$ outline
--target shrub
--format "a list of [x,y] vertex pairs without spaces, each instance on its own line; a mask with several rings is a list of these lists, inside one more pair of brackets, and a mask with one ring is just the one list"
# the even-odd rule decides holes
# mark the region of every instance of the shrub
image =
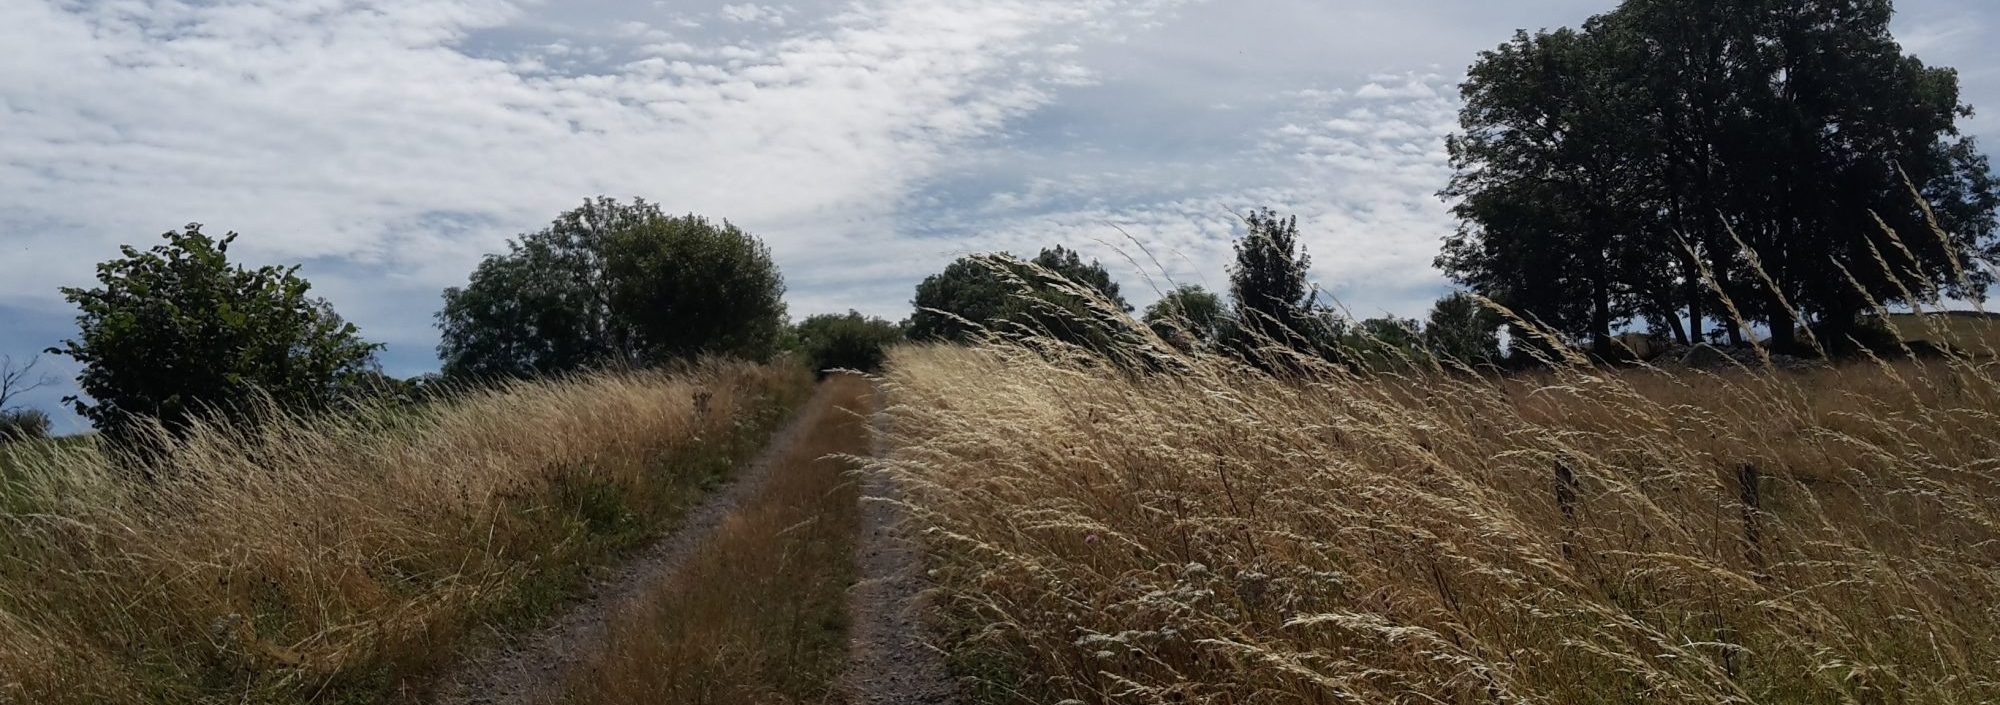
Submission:
[[216,412],[239,417],[253,410],[244,400],[266,397],[283,410],[324,408],[352,391],[352,386],[373,369],[377,345],[360,340],[355,327],[341,319],[326,301],[309,297],[310,284],[297,275],[298,266],[247,268],[230,263],[227,250],[237,236],[234,232],[218,239],[202,233],[200,224],[189,224],[185,230],[164,233],[166,243],[143,253],[127,245],[121,258],[98,265],[99,288],[64,288],[64,297],[80,308],[78,337],[53,350],[84,364],[77,382],[89,401],[73,397],[76,410],[113,439],[124,439],[138,426],[156,420],[172,431],[182,430],[198,417]]
[[490,256],[478,265],[466,286],[447,289],[437,321],[442,334],[439,349],[446,378],[481,380],[538,377],[596,369],[641,366],[718,354],[762,361],[774,353],[784,321],[783,280],[762,241],[727,222],[716,223],[694,215],[674,217],[642,199],[627,204],[601,196],[559,216],[548,228],[509,241],[507,253]]
[[36,409],[14,409],[0,412],[0,443],[36,440],[47,438],[51,427],[51,421],[47,414]]
[[903,327],[879,318],[865,317],[854,310],[844,314],[822,314],[809,317],[796,327],[797,345],[804,354],[810,366],[823,379],[830,370],[842,369],[869,372],[879,371],[887,357],[888,348],[904,338]]

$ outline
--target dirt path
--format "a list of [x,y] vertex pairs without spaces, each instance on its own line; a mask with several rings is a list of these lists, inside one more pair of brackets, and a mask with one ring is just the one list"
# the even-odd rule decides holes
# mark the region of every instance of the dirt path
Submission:
[[[940,652],[926,642],[927,626],[922,616],[924,592],[928,585],[922,573],[922,550],[910,533],[900,490],[889,476],[872,472],[863,475],[862,533],[856,557],[860,580],[850,594],[851,633],[849,666],[842,686],[851,705],[929,705],[962,703]],[[885,450],[884,392],[877,387],[873,452],[879,457]]]
[[569,668],[605,646],[608,621],[625,607],[652,594],[649,589],[672,577],[741,505],[767,483],[772,468],[803,433],[818,423],[829,410],[829,387],[823,384],[809,401],[781,428],[753,461],[732,474],[726,484],[687,512],[678,528],[637,557],[594,582],[583,600],[540,630],[470,660],[443,680],[436,702],[446,705],[525,705],[546,701],[556,695]]

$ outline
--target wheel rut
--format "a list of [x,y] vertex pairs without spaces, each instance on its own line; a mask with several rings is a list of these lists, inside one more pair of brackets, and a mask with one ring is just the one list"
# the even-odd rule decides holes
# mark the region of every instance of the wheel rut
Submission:
[[[850,661],[842,686],[850,705],[956,705],[963,703],[940,650],[932,645],[924,616],[929,585],[923,570],[923,549],[914,533],[901,489],[891,474],[873,470],[862,473],[862,524],[856,558],[860,580],[850,594]],[[880,459],[886,453],[888,423],[884,390],[878,385],[875,394],[873,454]]]
[[686,513],[678,528],[636,557],[594,581],[583,598],[544,627],[471,657],[441,680],[434,702],[444,705],[527,705],[552,701],[573,668],[606,646],[609,623],[629,605],[657,594],[652,589],[676,575],[737,509],[760,492],[788,451],[806,431],[819,423],[831,410],[829,385],[821,385],[810,399],[777,431],[757,457],[734,473],[718,488]]

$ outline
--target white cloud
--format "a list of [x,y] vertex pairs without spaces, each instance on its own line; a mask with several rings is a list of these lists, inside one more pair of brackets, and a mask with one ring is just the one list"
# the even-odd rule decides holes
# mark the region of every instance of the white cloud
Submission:
[[718,13],[725,20],[740,23],[759,23],[774,26],[784,26],[787,12],[779,7],[759,5],[754,3],[725,4]]
[[[1446,285],[1430,264],[1441,238],[1454,227],[1446,206],[1433,195],[1450,174],[1440,143],[1455,125],[1457,101],[1448,97],[1450,81],[1436,75],[1412,74],[1396,78],[1406,94],[1429,96],[1421,99],[1385,100],[1339,89],[1290,92],[1287,103],[1234,163],[1221,167],[1233,177],[1226,187],[1201,189],[1198,195],[1149,199],[1142,195],[1154,173],[1196,171],[1201,165],[1182,163],[1149,166],[1131,174],[1076,175],[1066,179],[1033,178],[1024,190],[996,193],[982,207],[984,229],[970,238],[953,241],[960,253],[1000,248],[1027,254],[1049,244],[1068,243],[1104,260],[1137,289],[1130,298],[1142,302],[1151,298],[1145,278],[1223,288],[1239,213],[1263,206],[1298,215],[1303,242],[1315,259],[1314,277],[1359,316],[1419,313]],[[1079,201],[1084,205],[1065,209],[1059,204]]]
[[[795,314],[850,308],[899,317],[915,282],[959,253],[1071,243],[1111,262],[1146,299],[1136,268],[1103,243],[1123,243],[1119,225],[1153,249],[1171,277],[1220,287],[1236,211],[1265,204],[1298,214],[1320,277],[1360,313],[1415,314],[1443,283],[1428,264],[1452,221],[1433,195],[1449,177],[1439,140],[1452,126],[1456,72],[1518,27],[1573,25],[1611,0],[1458,1],[1388,4],[1340,0],[1264,0],[1250,13],[1241,4],[1187,0],[857,0],[829,3],[544,2],[539,0],[10,0],[0,5],[0,352],[24,354],[53,343],[67,325],[56,287],[89,283],[92,264],[190,219],[246,233],[240,252],[254,261],[305,261],[315,284],[410,370],[427,364],[438,289],[460,281],[479,256],[589,195],[645,196],[673,209],[731,218],[767,238],[787,274]],[[2000,81],[1977,31],[2000,20],[2000,11],[1973,0],[1903,0],[1898,34],[1929,62],[1959,66],[1990,148]]]
[[[460,278],[477,255],[587,194],[650,195],[675,208],[732,216],[765,231],[781,252],[809,252],[840,230],[889,217],[900,195],[961,141],[987,133],[1050,99],[1043,86],[1077,84],[1087,73],[1078,66],[1013,59],[1031,55],[1043,36],[1077,39],[1068,28],[1121,10],[1118,3],[891,1],[857,6],[833,24],[776,38],[760,46],[657,44],[655,54],[608,72],[552,76],[543,57],[506,62],[477,58],[456,48],[469,34],[514,20],[519,8],[500,2],[390,2],[368,7],[273,0],[210,5],[162,2],[75,6],[17,2],[0,9],[0,38],[22,57],[1,67],[0,217],[38,261],[1,263],[0,300],[47,302],[57,285],[77,283],[114,246],[192,219],[246,232],[247,254],[261,258],[361,261],[416,285],[440,286]],[[558,41],[539,52],[549,58],[603,50]],[[477,230],[438,230],[431,221],[467,217],[483,222]],[[652,30],[628,21],[619,31],[643,37]]]

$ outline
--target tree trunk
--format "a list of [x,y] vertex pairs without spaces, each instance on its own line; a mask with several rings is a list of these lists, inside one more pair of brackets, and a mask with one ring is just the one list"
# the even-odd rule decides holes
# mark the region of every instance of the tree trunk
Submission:
[[1591,324],[1595,350],[1600,354],[1609,354],[1612,349],[1610,341],[1611,316],[1610,311],[1610,293],[1601,250],[1596,274],[1593,280],[1592,287],[1593,307]]
[[1687,300],[1688,322],[1688,339],[1684,342],[1691,345],[1705,343],[1705,283],[1701,281],[1698,263],[1694,262],[1691,255],[1685,264],[1686,272],[1684,280],[1685,294]]
[[1777,302],[1776,297],[1773,296],[1770,324],[1772,333],[1771,346],[1772,351],[1783,354],[1793,354],[1797,346],[1795,329],[1797,322],[1791,311]]

